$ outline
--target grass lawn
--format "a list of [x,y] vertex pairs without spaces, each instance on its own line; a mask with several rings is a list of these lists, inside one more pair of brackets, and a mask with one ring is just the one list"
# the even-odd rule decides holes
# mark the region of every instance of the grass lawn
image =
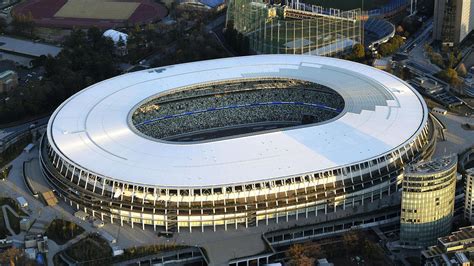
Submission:
[[46,231],[45,234],[50,239],[54,241],[58,244],[61,245],[81,234],[85,231],[83,228],[72,222],[60,219],[56,219],[51,222]]

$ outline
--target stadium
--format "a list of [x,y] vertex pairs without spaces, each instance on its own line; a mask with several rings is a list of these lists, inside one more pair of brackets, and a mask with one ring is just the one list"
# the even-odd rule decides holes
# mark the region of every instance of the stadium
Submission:
[[169,66],[121,75],[91,86],[79,92],[60,105],[51,117],[41,143],[40,154],[41,167],[46,179],[60,197],[77,209],[109,222],[169,231],[194,230],[226,230],[274,224],[283,226],[294,219],[311,221],[314,216],[327,217],[327,221],[337,217],[363,213],[366,206],[399,196],[404,165],[431,156],[435,143],[435,131],[422,97],[410,86],[394,76],[365,65],[327,57],[293,55],[262,55],[212,60]]
[[82,27],[86,28],[95,26],[103,29],[146,24],[155,22],[165,17],[168,12],[165,6],[152,0],[53,0],[27,0],[15,6],[11,13],[17,15],[31,16],[36,25],[43,27],[68,28],[73,28]]

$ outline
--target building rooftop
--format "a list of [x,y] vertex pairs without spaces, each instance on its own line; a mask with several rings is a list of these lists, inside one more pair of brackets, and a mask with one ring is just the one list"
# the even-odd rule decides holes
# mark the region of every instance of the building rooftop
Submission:
[[429,173],[434,173],[451,167],[452,165],[457,163],[457,156],[454,154],[443,157],[437,158],[433,160],[425,162],[422,162],[408,166],[406,170],[406,173],[411,174],[424,173],[422,174]]
[[[474,247],[474,226],[466,226],[468,227],[463,227],[447,236],[442,237],[438,238],[438,244],[430,247],[422,252],[422,255],[426,258],[433,258],[440,257],[443,255],[447,256],[446,253],[450,253],[463,254],[461,252],[472,251]],[[462,260],[464,256],[458,255],[459,259]]]
[[60,52],[62,48],[52,45],[46,44],[25,40],[9,37],[4,36],[0,36],[0,50],[7,52],[19,54],[28,56],[33,57],[39,57],[42,55],[47,55],[56,56]]
[[443,237],[439,238],[438,240],[441,244],[445,245],[449,245],[450,243],[462,241],[466,240],[470,240],[474,243],[474,226],[466,226],[468,227],[463,227],[459,229],[459,231],[452,232],[450,235]]

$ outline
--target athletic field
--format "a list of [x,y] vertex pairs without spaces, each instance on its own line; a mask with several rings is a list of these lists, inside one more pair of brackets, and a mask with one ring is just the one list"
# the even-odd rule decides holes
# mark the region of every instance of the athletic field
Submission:
[[115,19],[126,20],[133,14],[140,4],[139,2],[119,2],[107,0],[69,0],[53,15],[56,17],[75,18],[98,19]]
[[129,25],[153,23],[165,17],[168,12],[165,6],[153,0],[27,0],[14,7],[13,14],[32,15],[36,24],[43,27],[68,28],[81,27],[85,28],[95,26],[103,29],[108,28],[122,27]]

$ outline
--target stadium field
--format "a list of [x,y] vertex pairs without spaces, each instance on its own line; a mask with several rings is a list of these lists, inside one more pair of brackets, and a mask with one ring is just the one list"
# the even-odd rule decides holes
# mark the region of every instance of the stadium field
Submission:
[[127,19],[133,14],[140,4],[139,2],[119,2],[103,0],[69,0],[56,12],[55,17],[77,18],[100,19]]
[[23,15],[27,15],[31,14],[36,24],[41,27],[66,28],[90,27],[95,26],[103,29],[108,28],[122,27],[129,25],[153,23],[165,17],[168,12],[165,6],[153,0],[27,0],[14,7],[12,14]]

